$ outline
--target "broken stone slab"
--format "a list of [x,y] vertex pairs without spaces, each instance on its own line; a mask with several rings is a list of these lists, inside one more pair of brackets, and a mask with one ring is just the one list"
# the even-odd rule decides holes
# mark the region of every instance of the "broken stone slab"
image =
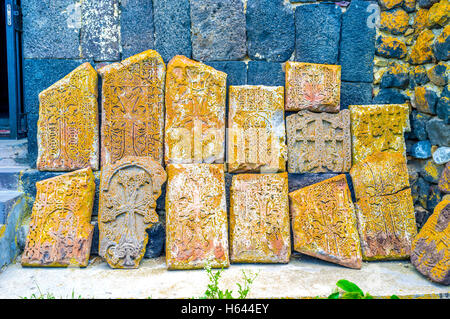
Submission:
[[284,112],[284,88],[273,86],[254,86],[247,85],[243,86],[230,86],[229,91],[228,145],[228,172],[254,172],[273,173],[285,171],[286,158],[287,154],[285,135]]
[[355,212],[345,174],[337,176],[289,193],[290,209],[292,216],[292,225],[295,251],[348,267],[357,269],[361,268],[362,258]]
[[166,264],[168,269],[194,269],[208,267],[214,268],[229,267],[227,209],[226,205],[224,164],[171,164],[167,166],[168,180],[166,199]]
[[244,174],[234,175],[231,188],[230,221],[230,259],[232,263],[288,263],[291,255],[289,206],[288,195],[288,173],[279,174]]
[[214,163],[224,163],[225,123],[226,82],[227,75],[211,67],[183,56],[175,56],[169,63],[167,69],[167,78],[165,99],[166,103],[165,138],[165,164]]
[[98,147],[99,141],[98,132],[97,73],[87,61],[66,76],[39,94],[39,119],[37,125],[37,133],[38,149],[37,168],[41,171],[70,171],[90,167],[94,170],[99,170],[99,163]]
[[103,257],[112,268],[138,268],[140,262],[144,255],[148,237],[146,230],[158,222],[159,218],[156,212],[156,202],[161,193],[161,187],[166,180],[166,173],[161,165],[151,157],[125,157],[113,164],[104,166],[102,172],[100,188],[99,213],[98,217],[99,231],[99,255]]
[[32,212],[29,231],[26,240],[24,252],[20,263],[24,266],[51,267],[66,267],[70,266],[87,267],[93,234],[93,227],[90,222],[93,207],[95,188],[94,176],[90,167],[41,181],[36,184],[37,193]]
[[287,136],[288,146],[288,169],[289,173],[315,173],[338,172],[348,172],[351,166],[351,146],[350,123],[350,113],[347,109],[335,114],[323,113],[316,113],[306,110],[302,110],[297,113],[286,117]]
[[99,70],[103,80],[102,87],[102,127],[101,131],[102,139],[101,151],[102,157],[102,166],[115,163],[127,156],[150,156],[162,165],[163,161],[164,107],[165,65],[160,55],[155,50],[148,50],[133,56],[118,63],[109,64]]

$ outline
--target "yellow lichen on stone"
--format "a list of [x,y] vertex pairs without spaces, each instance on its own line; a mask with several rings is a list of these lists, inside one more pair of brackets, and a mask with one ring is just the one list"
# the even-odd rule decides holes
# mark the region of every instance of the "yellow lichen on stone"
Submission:
[[428,9],[420,8],[419,8],[416,13],[413,25],[414,30],[415,28],[415,33],[418,34],[424,29],[428,26]]
[[407,12],[401,9],[390,11],[382,11],[381,13],[380,28],[388,31],[394,34],[400,34],[404,33],[407,29],[409,24],[409,16]]
[[441,26],[445,26],[448,21],[450,17],[450,0],[441,0],[440,2],[436,3],[429,9],[428,18],[428,25],[430,26],[434,26],[438,25]]
[[445,193],[450,193],[450,163],[447,163],[444,170],[443,171],[438,184],[439,190]]
[[417,38],[417,39],[411,50],[410,55],[410,59],[412,64],[421,64],[432,61],[434,56],[432,49],[432,45],[435,37],[432,31],[427,29],[421,32]]
[[404,0],[380,0],[379,2],[382,7],[388,10],[401,5],[403,1]]

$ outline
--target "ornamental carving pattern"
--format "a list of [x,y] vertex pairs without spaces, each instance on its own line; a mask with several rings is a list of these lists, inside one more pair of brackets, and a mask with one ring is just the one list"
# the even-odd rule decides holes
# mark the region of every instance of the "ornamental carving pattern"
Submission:
[[21,261],[23,266],[65,267],[70,266],[87,267],[94,228],[90,223],[95,191],[94,176],[90,167],[41,181],[36,183],[37,193],[32,212],[29,231]]
[[103,167],[100,188],[100,198],[98,222],[100,235],[99,242],[99,255],[103,257],[112,268],[137,268],[144,255],[148,237],[146,230],[159,221],[156,211],[156,201],[161,193],[161,187],[166,179],[166,174],[161,165],[150,157],[125,157],[114,164]]
[[98,118],[97,87],[97,74],[90,64],[86,62],[78,67],[66,76],[39,94],[39,119],[37,125],[38,155],[37,162],[37,169],[43,171],[70,171],[88,167],[98,170]]
[[168,181],[166,197],[166,261],[168,269],[189,269],[202,268],[208,265],[214,268],[228,267],[229,263],[228,248],[227,211],[226,206],[224,172],[224,164],[172,164],[167,166],[168,174]]
[[150,156],[162,165],[163,158],[164,99],[165,73],[165,64],[157,51],[149,50],[133,56],[121,62],[108,65],[99,70],[103,80],[102,89],[103,96],[102,103],[102,165],[112,164],[127,156]]

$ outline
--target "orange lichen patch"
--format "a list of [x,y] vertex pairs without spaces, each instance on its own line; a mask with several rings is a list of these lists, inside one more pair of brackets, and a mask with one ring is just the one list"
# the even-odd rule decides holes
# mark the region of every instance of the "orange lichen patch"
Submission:
[[403,3],[403,0],[379,0],[379,3],[382,7],[383,8],[388,10],[399,6]]
[[434,105],[430,105],[428,96],[428,92],[429,92],[426,87],[417,86],[414,90],[413,106],[419,111],[425,113],[432,114],[436,111],[434,110],[435,106]]
[[440,177],[438,186],[440,191],[444,192],[445,193],[450,193],[450,163],[447,163],[445,168],[442,173],[441,177]]
[[450,200],[443,200],[435,207],[434,212],[427,221],[415,238],[412,244],[411,262],[419,272],[431,280],[438,283],[446,285],[450,285],[450,251],[448,247],[450,239]]
[[434,4],[429,10],[428,18],[428,22],[429,26],[434,26],[438,25],[441,26],[445,26],[447,23],[450,17],[450,1],[448,0],[442,0],[439,2]]
[[38,154],[37,165],[37,170],[60,171],[69,171],[89,167],[98,170],[98,114],[97,91],[97,74],[90,64],[86,62],[78,67],[66,76],[39,94],[39,119],[37,125]]
[[289,193],[290,203],[290,209],[292,216],[292,226],[294,238],[294,249],[299,252],[348,267],[360,269],[362,260],[357,225],[353,204],[345,175],[343,174],[312,185]]
[[36,183],[37,193],[32,212],[29,231],[21,261],[23,266],[65,267],[70,266],[87,267],[94,228],[90,223],[93,206],[95,190],[94,176],[90,167],[41,181]]
[[165,143],[165,164],[174,163],[188,164],[193,163],[224,163],[225,124],[226,74],[202,63],[191,60],[183,56],[175,56],[168,64],[166,80],[167,86],[165,98],[166,104]]
[[144,255],[148,237],[146,230],[159,221],[156,211],[156,201],[161,193],[161,187],[166,179],[166,174],[162,166],[151,157],[125,157],[112,164],[107,165],[102,168],[100,188],[99,211],[98,221],[99,227],[99,255],[103,257],[112,268],[137,268]]
[[285,165],[287,153],[285,137],[284,110],[284,87],[259,86],[229,86],[228,151],[228,171],[233,172],[239,172],[254,171],[270,173],[285,171]]
[[355,164],[372,154],[378,151],[394,151],[402,153],[406,156],[406,150],[404,136],[404,131],[410,131],[409,114],[409,104],[387,104],[385,105],[355,105],[349,106],[351,117],[351,126],[353,154],[353,164]]
[[436,39],[435,44],[437,43],[442,44],[446,42],[446,40],[450,35],[450,24],[446,26],[445,26],[441,33],[440,34]]
[[424,29],[427,27],[428,27],[428,9],[420,8],[419,8],[416,13],[413,25],[414,30],[415,28],[415,33],[418,34]]
[[305,109],[318,112],[330,112],[335,113],[339,111],[340,105],[341,66],[337,65],[315,64],[311,63],[293,62],[288,61],[285,66],[286,70],[286,98],[285,109],[288,111],[297,111]]
[[167,166],[168,180],[166,195],[166,262],[168,269],[191,269],[202,268],[208,265],[213,268],[229,267],[228,244],[228,229],[224,174],[224,164],[171,164]]
[[98,70],[103,79],[102,90],[103,94],[102,103],[102,165],[112,164],[127,156],[150,156],[162,165],[163,157],[164,98],[165,74],[165,65],[161,57],[156,51],[149,50],[128,58],[121,62],[108,65]]
[[377,53],[383,57],[403,59],[407,54],[407,48],[405,43],[400,39],[395,37],[387,36],[380,36],[377,41],[378,42]]
[[291,254],[290,235],[290,226],[288,192],[288,176],[286,172],[279,174],[242,174],[233,176],[230,203],[230,258],[232,262],[259,263],[288,263]]
[[394,34],[403,34],[407,30],[409,23],[409,16],[407,12],[401,9],[390,11],[381,11],[380,29],[388,31]]
[[423,64],[432,61],[434,56],[432,49],[432,45],[435,37],[432,31],[427,29],[421,32],[411,50],[410,55],[410,60],[412,64]]

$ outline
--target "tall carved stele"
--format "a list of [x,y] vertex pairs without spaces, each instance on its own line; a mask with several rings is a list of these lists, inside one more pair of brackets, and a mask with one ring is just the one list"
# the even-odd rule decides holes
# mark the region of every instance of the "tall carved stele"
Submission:
[[102,165],[112,164],[127,156],[150,156],[162,165],[163,161],[164,99],[165,77],[165,65],[161,57],[156,51],[149,50],[127,58],[119,63],[114,63],[104,67],[99,70],[103,80],[102,87],[102,127],[101,131],[102,137],[101,147]]
[[224,164],[171,164],[167,166],[168,180],[166,195],[166,262],[168,269],[191,269],[202,268],[208,265],[213,268],[229,267],[228,242],[228,230],[224,172]]
[[165,164],[215,163],[224,163],[225,124],[226,74],[204,64],[189,59],[184,56],[175,56],[168,64],[166,80],[167,87],[165,96],[166,110],[165,135]]
[[87,267],[94,228],[90,223],[93,206],[95,190],[94,176],[90,167],[41,181],[36,183],[37,192],[31,216],[30,227],[21,261],[23,266],[65,267],[70,266]]
[[99,241],[99,255],[103,257],[112,268],[137,268],[144,255],[148,237],[146,230],[159,221],[156,211],[156,202],[161,193],[161,188],[166,179],[166,174],[162,166],[151,157],[125,157],[113,164],[104,166],[101,174],[99,213],[98,219],[100,236]]
[[78,67],[66,76],[39,94],[39,119],[37,125],[37,136],[38,148],[37,169],[43,171],[70,171],[90,167],[94,170],[99,170],[99,162],[98,146],[99,142],[98,131],[97,73],[87,61]]

